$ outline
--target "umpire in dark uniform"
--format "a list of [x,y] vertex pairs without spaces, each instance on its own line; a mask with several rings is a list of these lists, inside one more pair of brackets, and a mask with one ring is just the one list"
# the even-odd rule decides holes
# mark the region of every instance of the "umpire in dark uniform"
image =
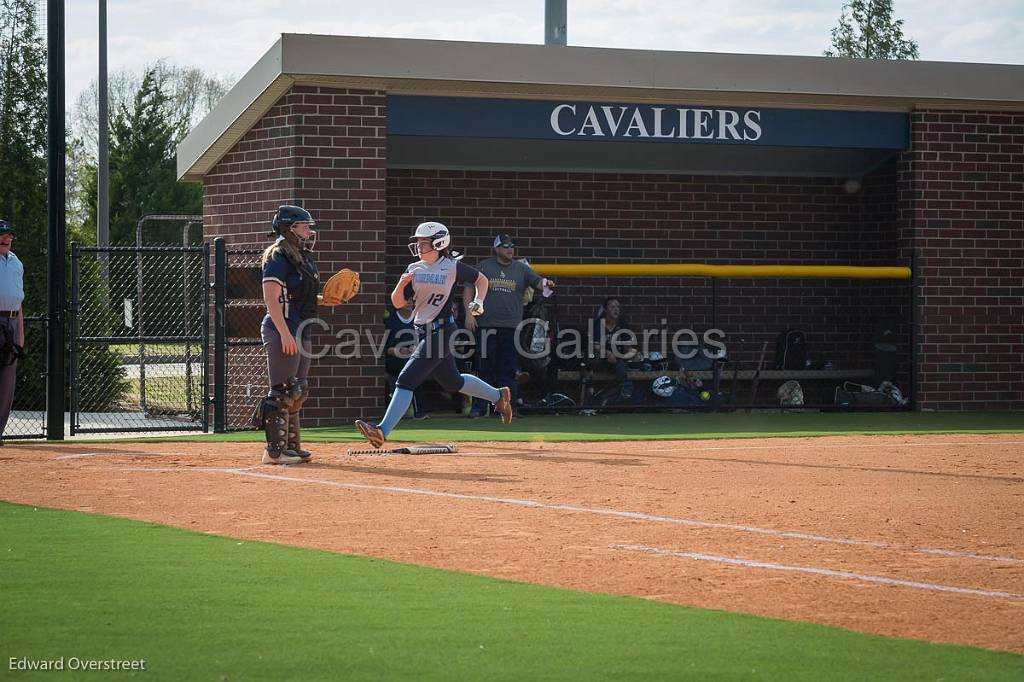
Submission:
[[22,308],[24,297],[24,266],[11,250],[14,236],[13,229],[7,221],[0,220],[0,445],[11,412],[14,396],[17,360],[24,344],[24,324]]

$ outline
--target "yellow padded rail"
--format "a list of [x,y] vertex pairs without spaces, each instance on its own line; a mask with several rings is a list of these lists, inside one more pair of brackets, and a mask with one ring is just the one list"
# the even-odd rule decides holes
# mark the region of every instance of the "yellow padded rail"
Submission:
[[608,276],[661,277],[672,276],[726,278],[836,278],[859,279],[911,279],[911,268],[897,266],[849,266],[827,265],[820,266],[798,265],[714,265],[695,263],[676,263],[641,264],[629,263],[601,264],[592,263],[584,264],[532,263],[531,268],[541,275],[551,277],[604,277]]

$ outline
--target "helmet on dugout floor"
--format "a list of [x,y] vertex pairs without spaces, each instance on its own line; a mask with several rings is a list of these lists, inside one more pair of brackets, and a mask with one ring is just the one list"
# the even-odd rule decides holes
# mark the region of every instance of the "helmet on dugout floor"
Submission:
[[665,375],[653,379],[652,386],[652,391],[657,397],[666,398],[670,397],[674,394],[676,386],[675,380],[672,377]]
[[777,391],[777,396],[781,406],[802,406],[804,403],[804,396],[802,388],[798,382],[794,380],[789,380],[782,384]]
[[447,227],[441,223],[433,221],[429,221],[419,224],[410,239],[408,246],[411,255],[416,256],[420,256],[417,246],[417,240],[427,238],[431,240],[431,245],[435,250],[440,251],[445,249],[451,245],[451,236]]

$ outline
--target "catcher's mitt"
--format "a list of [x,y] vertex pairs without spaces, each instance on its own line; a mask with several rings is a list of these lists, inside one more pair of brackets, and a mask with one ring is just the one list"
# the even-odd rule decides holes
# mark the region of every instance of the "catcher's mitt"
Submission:
[[360,287],[359,274],[349,269],[343,269],[330,277],[325,284],[322,296],[322,306],[334,306],[348,301],[358,294]]

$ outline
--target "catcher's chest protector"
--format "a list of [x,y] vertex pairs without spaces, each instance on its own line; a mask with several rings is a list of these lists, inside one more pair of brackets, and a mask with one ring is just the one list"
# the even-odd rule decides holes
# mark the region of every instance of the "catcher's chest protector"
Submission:
[[301,263],[292,262],[299,274],[300,282],[298,289],[294,292],[289,291],[290,304],[296,311],[300,319],[304,320],[313,318],[317,316],[317,298],[320,288],[320,279],[317,267],[310,254],[303,252],[303,259]]

